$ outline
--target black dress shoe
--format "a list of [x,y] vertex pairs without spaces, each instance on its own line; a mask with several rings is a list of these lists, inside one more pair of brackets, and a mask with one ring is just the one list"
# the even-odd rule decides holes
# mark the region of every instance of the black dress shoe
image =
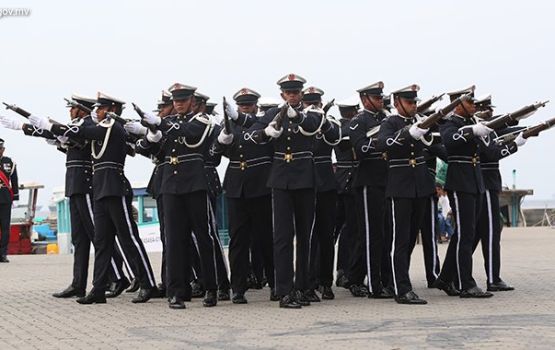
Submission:
[[321,294],[321,298],[324,300],[332,300],[336,297],[335,296],[331,287],[327,286],[322,286],[320,290]]
[[337,287],[342,287],[348,289],[349,287],[349,282],[346,276],[345,275],[341,275],[340,277],[339,272],[335,283]]
[[248,301],[247,300],[244,295],[244,293],[239,293],[239,292],[233,294],[232,301],[233,304],[247,304]]
[[433,285],[433,287],[439,289],[443,291],[449,296],[459,296],[460,292],[455,288],[453,283],[452,282],[448,283],[438,278],[439,279],[436,279]]
[[138,295],[134,298],[133,298],[131,302],[134,303],[145,303],[157,294],[158,290],[155,288],[141,288],[139,291]]
[[487,291],[493,292],[500,291],[511,291],[515,289],[515,288],[509,285],[505,282],[501,280],[498,282],[492,283],[487,285]]
[[99,293],[92,291],[90,293],[83,297],[76,300],[79,304],[87,305],[92,304],[102,304],[106,303],[106,298],[103,292]]
[[381,290],[375,292],[368,295],[368,298],[383,299],[391,299],[395,297],[395,294],[390,291],[390,290],[386,288],[382,288]]
[[230,300],[230,295],[229,288],[227,289],[219,289],[217,295],[218,302],[219,301],[226,301]]
[[192,283],[191,281],[191,294],[192,298],[201,298],[205,296],[205,291],[201,284],[197,281],[193,281]]
[[354,284],[349,287],[350,293],[351,291],[352,296],[357,297],[367,297],[369,294],[367,289],[364,285],[360,285]]
[[310,306],[310,300],[308,299],[303,291],[298,290],[294,292],[294,295],[297,302],[299,304],[302,306]]
[[272,288],[270,294],[270,301],[280,301],[281,298],[277,295],[274,288]]
[[128,293],[135,293],[140,288],[140,284],[137,278],[136,278],[132,280],[129,287],[127,288],[125,292]]
[[203,301],[203,306],[208,307],[212,307],[217,305],[217,300],[218,302],[217,295],[217,291],[215,290],[210,290],[206,292],[206,295]]
[[410,291],[405,294],[401,296],[397,296],[395,297],[395,301],[400,304],[419,305],[423,305],[427,304],[427,301],[418,297],[418,295],[412,291]]
[[106,293],[106,298],[114,298],[118,296],[122,293],[130,286],[130,282],[125,278],[123,278],[113,283],[110,290]]
[[476,286],[474,287],[466,290],[462,290],[460,293],[460,297],[463,298],[489,298],[493,296],[493,294],[489,292],[485,292],[480,289],[480,288]]
[[152,298],[166,298],[167,296],[167,291],[164,284],[160,283],[159,283],[157,287],[158,291],[157,291],[156,295],[153,295]]
[[53,293],[52,296],[56,298],[68,298],[76,296],[79,297],[84,297],[85,295],[85,290],[77,289],[71,285],[61,292]]
[[185,301],[181,298],[174,296],[169,299],[169,308],[172,309],[184,309],[186,308],[184,302]]
[[310,302],[321,302],[321,300],[313,289],[311,289],[304,291],[304,293],[303,293],[306,299]]
[[297,301],[295,296],[294,296],[292,292],[291,294],[281,297],[279,301],[279,307],[281,308],[294,309],[300,309],[302,306]]
[[8,258],[6,257],[8,256],[0,256],[0,263],[8,263],[10,262]]

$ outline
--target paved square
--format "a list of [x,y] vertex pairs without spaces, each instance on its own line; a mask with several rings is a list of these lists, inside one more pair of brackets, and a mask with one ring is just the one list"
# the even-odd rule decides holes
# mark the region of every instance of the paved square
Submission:
[[[269,300],[269,288],[246,293],[250,304],[237,306],[225,301],[214,308],[203,308],[199,298],[187,304],[187,310],[170,310],[164,299],[156,299],[144,305],[132,305],[130,293],[109,300],[107,305],[80,306],[73,300],[58,300],[49,295],[69,285],[72,256],[10,256],[11,264],[0,264],[0,349],[163,349],[186,349],[193,348],[216,349],[332,349],[377,348],[381,349],[446,348],[520,348],[553,349],[555,345],[555,230],[546,228],[507,229],[503,232],[502,277],[517,288],[512,292],[502,292],[487,300],[462,300],[457,297],[448,297],[439,291],[426,288],[421,246],[417,246],[413,256],[411,273],[415,291],[430,302],[425,306],[397,305],[393,300],[354,299],[347,290],[335,288],[336,300],[318,303],[300,310],[283,310]],[[486,288],[481,251],[475,254],[474,275],[480,286]],[[154,271],[159,271],[160,254],[151,254]],[[440,253],[444,255],[447,245],[440,245]]]

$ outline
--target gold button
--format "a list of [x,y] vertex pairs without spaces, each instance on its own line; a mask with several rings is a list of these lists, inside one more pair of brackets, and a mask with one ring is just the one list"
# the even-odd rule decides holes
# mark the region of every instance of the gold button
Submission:
[[240,154],[240,157],[243,158],[243,154]]
[[291,128],[288,128],[288,132],[291,132]]
[[177,174],[177,171],[175,169],[174,174]]
[[172,152],[175,152],[175,149],[172,149]]
[[239,148],[242,148],[242,145],[239,145]]
[[291,136],[290,138],[288,135],[287,140],[291,140]]
[[292,150],[291,149],[288,145],[286,149],[288,150]]

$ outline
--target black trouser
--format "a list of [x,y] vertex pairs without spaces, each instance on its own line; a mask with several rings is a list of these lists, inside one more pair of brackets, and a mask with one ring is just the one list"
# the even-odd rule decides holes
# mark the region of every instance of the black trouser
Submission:
[[10,235],[10,229],[11,215],[12,203],[0,203],[0,231],[1,229],[0,236],[1,236],[0,241],[0,256],[6,256],[8,252],[8,247]]
[[[217,208],[217,197],[209,193],[210,205],[210,216],[211,220],[212,230],[210,230],[212,237],[216,244],[217,249],[215,254],[218,280],[218,288],[222,290],[227,290],[230,288],[229,273],[227,265],[227,261],[219,235],[217,224],[216,216]],[[202,251],[199,252],[202,254]]]
[[131,201],[133,197],[117,197],[107,197],[94,201],[94,214],[95,234],[94,241],[95,251],[94,274],[93,284],[95,292],[100,293],[104,292],[110,268],[110,261],[114,252],[114,243],[116,234],[124,254],[131,261],[135,274],[135,278],[138,278],[141,288],[152,288],[156,286],[154,277],[148,256],[139,235],[137,226],[133,218]]
[[164,208],[163,204],[162,195],[158,195],[156,199],[158,215],[160,232],[160,238],[162,245],[162,250],[161,273],[161,282],[163,286],[167,288],[166,263],[167,258],[166,257],[166,237],[165,233],[164,212]]
[[319,285],[330,287],[333,281],[334,247],[334,233],[336,217],[336,212],[337,192],[334,190],[331,191],[321,192],[316,192],[316,202],[314,227],[310,238],[309,255],[309,283],[311,289],[317,289]]
[[500,242],[502,226],[501,227],[499,200],[499,192],[492,190],[486,190],[483,196],[483,204],[482,209],[478,218],[477,227],[477,233],[474,242],[473,250],[475,250],[480,240],[484,259],[484,263],[488,284],[501,282],[500,273]]
[[422,225],[411,233],[411,239],[409,251],[409,262],[417,240],[418,234],[420,232],[422,240],[422,244],[427,282],[431,285],[439,275],[440,271],[440,263],[437,245],[437,219],[438,211],[437,202],[438,200],[436,195],[432,195],[425,206],[425,210],[424,217],[422,221]]
[[200,257],[204,287],[208,290],[217,290],[217,282],[215,253],[217,248],[211,232],[212,228],[210,213],[210,203],[206,191],[197,191],[192,193],[180,194],[164,194],[163,199],[166,241],[167,277],[167,296],[174,297],[186,298],[190,291],[191,255],[191,233],[194,231],[197,242],[202,253]]
[[416,231],[421,226],[428,198],[389,198],[388,201],[390,208],[389,212],[391,220],[391,245],[390,256],[392,268],[394,289],[397,296],[401,296],[412,290],[409,273],[409,260],[411,237],[411,232]]
[[[249,265],[250,271],[256,278],[258,282],[262,282],[265,276],[271,275],[272,279],[271,280],[266,277],[267,281],[273,286],[274,282],[273,275],[274,277],[273,268],[273,246],[272,249],[272,253],[271,262],[272,270],[270,271],[265,268],[266,263],[265,263],[263,255],[262,247],[260,244],[259,240],[251,240],[249,255]],[[272,245],[273,235],[271,223],[271,195],[270,197],[270,245]],[[254,235],[258,235],[256,228],[254,234]]]
[[357,243],[351,263],[348,277],[350,284],[362,284],[365,276],[368,276],[368,286],[371,293],[375,292],[379,293],[383,288],[381,277],[381,266],[383,249],[384,237],[385,193],[385,189],[381,187],[369,186],[364,186],[355,189],[355,199],[359,237]]
[[454,281],[459,289],[466,290],[475,287],[476,283],[472,276],[472,257],[474,241],[476,233],[476,223],[480,213],[482,195],[455,191],[449,191],[448,195],[456,227],[454,234],[451,238],[441,272],[438,278],[447,282]]
[[[71,237],[74,248],[73,275],[72,285],[75,289],[86,290],[90,253],[90,247],[94,239],[95,234],[92,202],[90,194],[74,194],[69,198],[71,229]],[[110,262],[109,272],[111,281],[116,281],[125,277],[122,268],[122,258],[116,246],[115,245],[114,254]]]
[[[309,241],[314,222],[315,196],[315,191],[311,188],[294,190],[272,189],[274,235],[273,239],[274,251],[275,278],[276,294],[282,296],[289,294],[294,288],[298,290],[305,290],[309,288],[308,262],[309,258]],[[293,244],[296,237],[296,256],[294,260],[293,256],[294,248]],[[295,260],[295,268],[292,267]]]
[[270,273],[267,277],[271,288],[274,284],[273,267],[272,224],[272,216],[271,195],[265,195],[254,198],[228,198],[229,228],[230,239],[229,252],[229,258],[231,269],[231,283],[233,291],[237,293],[244,293],[247,289],[247,278],[250,273],[249,258],[249,251],[252,243],[256,243],[260,250],[265,270]]
[[340,231],[339,236],[336,240],[338,241],[337,263],[336,270],[343,270],[346,275],[348,275],[350,266],[351,258],[356,246],[356,242],[359,236],[358,232],[357,219],[355,208],[355,202],[354,195],[349,193],[339,194],[339,201],[343,205],[338,206],[338,210],[343,210],[344,212],[345,221]]

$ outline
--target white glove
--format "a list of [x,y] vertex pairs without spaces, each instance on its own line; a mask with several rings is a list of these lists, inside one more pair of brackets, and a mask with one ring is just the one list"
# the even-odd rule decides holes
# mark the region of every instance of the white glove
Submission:
[[93,121],[93,122],[98,123],[98,116],[96,112],[96,110],[92,110],[94,111],[91,111],[90,116]]
[[130,134],[138,135],[143,136],[147,134],[148,129],[142,125],[141,124],[140,122],[136,121],[131,121],[124,124],[124,129]]
[[482,123],[478,123],[474,125],[472,125],[472,130],[474,135],[477,136],[484,137],[490,134],[493,130]]
[[146,112],[145,111],[143,120],[148,124],[157,126],[158,125],[161,123],[161,118],[150,113]]
[[69,138],[65,136],[57,136],[57,140],[62,144],[66,144],[68,142]]
[[418,140],[422,138],[429,130],[429,128],[425,129],[420,128],[417,124],[413,124],[409,129],[409,133],[414,139]]
[[0,124],[4,127],[8,129],[17,130],[22,130],[23,123],[19,120],[4,116],[0,116]]
[[146,137],[149,142],[156,143],[160,141],[162,137],[162,132],[158,130],[154,134],[153,132],[149,130],[146,136]]
[[30,115],[28,118],[31,124],[40,129],[51,131],[52,123],[46,118],[33,115]]
[[527,140],[527,139],[523,137],[523,133],[522,132],[518,134],[518,135],[514,141],[517,146],[520,147],[526,144]]
[[233,141],[233,134],[227,134],[223,128],[218,136],[217,140],[220,144],[227,145],[231,144]]
[[283,131],[283,127],[278,130],[276,128],[276,123],[275,121],[271,121],[268,126],[264,129],[264,133],[268,136],[272,138],[276,138],[280,137]]
[[50,145],[56,146],[54,145],[56,145],[56,141],[58,140],[55,139],[46,139],[46,142]]
[[293,107],[289,106],[287,110],[287,114],[289,118],[294,118],[298,116],[298,113]]
[[238,115],[237,111],[232,108],[229,104],[226,104],[225,109],[226,114],[233,120],[237,120],[238,119]]

